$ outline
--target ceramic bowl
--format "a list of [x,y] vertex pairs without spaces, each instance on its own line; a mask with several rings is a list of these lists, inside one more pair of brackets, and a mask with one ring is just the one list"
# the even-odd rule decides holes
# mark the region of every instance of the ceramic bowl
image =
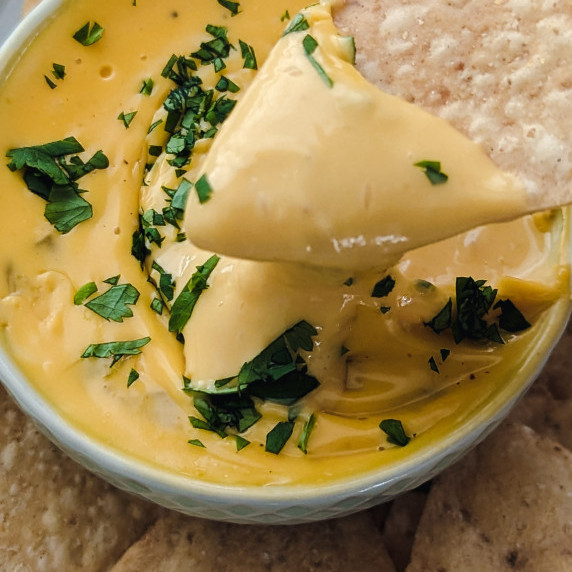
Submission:
[[[44,400],[6,352],[0,348],[0,377],[9,392],[20,406],[49,438],[83,466],[120,488],[136,494],[169,508],[200,517],[240,523],[298,523],[341,516],[388,500],[427,481],[459,458],[488,435],[501,421],[537,376],[565,327],[570,309],[568,301],[562,300],[549,310],[543,319],[543,327],[537,337],[535,349],[515,364],[513,377],[469,419],[462,422],[450,433],[439,441],[411,455],[397,465],[379,469],[324,485],[252,487],[210,484],[147,465],[140,461],[126,456],[83,433],[59,415],[55,407]],[[63,0],[46,0],[15,31],[0,51],[0,83],[7,76],[31,38],[41,30],[44,22],[55,14]],[[565,228],[562,233],[568,243],[568,232]],[[561,247],[569,256],[567,244]]]

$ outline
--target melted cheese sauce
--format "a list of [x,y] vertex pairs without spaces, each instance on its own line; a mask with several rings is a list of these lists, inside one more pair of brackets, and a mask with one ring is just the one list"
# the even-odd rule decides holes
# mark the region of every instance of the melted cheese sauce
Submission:
[[[149,124],[165,113],[158,110],[174,84],[159,75],[171,54],[187,54],[212,37],[205,33],[205,24],[227,26],[232,43],[241,39],[254,47],[260,66],[285,28],[281,18],[287,8],[292,16],[305,2],[241,0],[241,14],[235,17],[213,0],[156,2],[138,0],[137,6],[105,0],[78,0],[65,6],[29,47],[0,90],[0,149],[4,150],[75,136],[86,148],[86,157],[101,148],[110,159],[110,167],[81,179],[95,216],[62,236],[43,217],[44,202],[26,189],[20,174],[0,168],[0,203],[9,246],[0,250],[0,322],[5,346],[42,394],[78,427],[122,452],[172,471],[212,482],[263,485],[326,482],[400,461],[454,430],[500,395],[515,391],[513,375],[546,349],[546,338],[568,306],[567,224],[559,213],[488,226],[411,252],[389,271],[397,283],[388,297],[371,298],[371,287],[387,273],[381,271],[319,270],[283,262],[261,263],[222,257],[184,330],[184,347],[167,331],[167,318],[149,309],[157,291],[147,280],[152,258],[175,277],[178,291],[210,253],[176,240],[173,228],[160,248],[154,247],[144,272],[129,252],[140,210],[165,206],[163,187],[176,188],[178,180],[163,154],[146,174],[149,144],[164,144],[167,136],[161,128],[148,135]],[[264,418],[244,434],[252,444],[237,453],[235,441],[191,428],[187,416],[196,415],[190,398],[181,390],[183,374],[207,388],[216,380],[234,374],[289,326],[304,318],[319,330],[316,347],[307,357],[309,368],[322,384],[299,405],[300,421],[315,411],[318,419],[305,456],[296,446],[303,422],[297,422],[293,435],[279,456],[264,451],[265,434],[289,415],[284,407],[267,402],[258,406]],[[523,334],[508,337],[504,346],[463,343],[457,346],[445,332],[439,336],[423,326],[453,293],[456,275],[487,279],[503,298],[510,297],[534,325]],[[104,292],[102,280],[119,274],[141,292],[132,317],[122,323],[108,322],[85,307],[72,304],[75,291],[91,280]],[[122,360],[111,368],[108,360],[79,357],[90,343],[151,337],[140,355]],[[413,439],[404,449],[389,445],[378,426],[382,418],[399,418]],[[102,40],[89,47],[80,46],[71,35],[87,21],[97,21],[106,29]],[[228,59],[225,74],[245,90],[257,73],[244,68],[238,51]],[[208,160],[211,141],[202,141],[186,176],[194,182]],[[52,91],[43,80],[55,61],[66,66],[67,76]],[[156,84],[150,97],[138,94],[142,81],[152,76]],[[136,109],[138,113],[127,130],[117,116]],[[199,68],[206,85],[214,80],[212,65]],[[141,377],[127,389],[130,368],[136,368]],[[439,375],[427,366],[431,356],[439,361]],[[445,364],[438,357],[441,348],[452,350]],[[204,449],[188,445],[189,439],[201,439]],[[423,288],[418,280],[430,281],[435,288]]]

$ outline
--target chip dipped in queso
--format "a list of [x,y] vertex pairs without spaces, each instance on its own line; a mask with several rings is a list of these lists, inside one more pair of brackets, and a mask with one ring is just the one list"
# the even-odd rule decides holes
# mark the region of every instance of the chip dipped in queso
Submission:
[[189,477],[222,484],[275,485],[329,482],[398,462],[452,432],[501,393],[511,391],[511,378],[546,351],[544,340],[570,302],[566,212],[555,211],[508,221],[523,211],[524,190],[515,177],[500,170],[479,147],[442,120],[367,83],[354,68],[355,44],[335,27],[327,1],[307,8],[304,1],[210,0],[131,1],[77,0],[65,3],[12,68],[0,90],[1,148],[7,164],[0,171],[0,197],[7,239],[0,253],[0,321],[4,346],[42,394],[67,420],[121,453]]

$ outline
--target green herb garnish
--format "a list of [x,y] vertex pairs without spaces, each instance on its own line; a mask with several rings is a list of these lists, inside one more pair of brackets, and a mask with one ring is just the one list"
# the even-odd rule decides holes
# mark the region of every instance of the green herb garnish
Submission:
[[499,317],[499,327],[502,329],[511,333],[516,333],[527,329],[532,326],[525,318],[523,314],[519,311],[511,300],[507,299],[508,300],[500,300],[494,305],[493,309],[501,308],[501,313]]
[[280,21],[283,22],[287,20],[290,20],[290,15],[288,10],[285,10],[285,11],[280,18]]
[[105,319],[117,322],[123,322],[124,318],[133,317],[133,311],[127,306],[136,304],[139,297],[139,293],[137,289],[130,284],[114,285],[108,290],[99,296],[86,303],[85,306]]
[[256,70],[258,69],[256,57],[253,47],[239,39],[239,45],[241,50],[241,54],[244,61],[243,68],[248,69]]
[[65,78],[66,74],[65,69],[65,65],[54,63],[53,62],[52,69],[52,75],[58,80],[62,80]]
[[392,419],[385,419],[380,422],[379,428],[388,435],[387,440],[389,443],[404,447],[409,443],[411,438],[407,436],[400,420]]
[[250,441],[238,435],[235,436],[236,442],[236,447],[237,451],[240,451],[251,443]]
[[450,327],[452,323],[452,300],[450,297],[447,302],[443,308],[429,321],[424,323],[424,325],[430,327],[434,332],[438,334]]
[[206,448],[205,446],[200,440],[196,439],[192,439],[188,441],[188,445],[189,444],[202,448]]
[[316,417],[313,412],[304,425],[298,444],[298,448],[305,454],[307,454],[307,445],[311,434],[315,426],[316,422]]
[[96,22],[92,24],[88,22],[73,35],[74,39],[84,46],[91,46],[102,38],[105,29]]
[[209,287],[207,281],[220,259],[217,255],[213,255],[202,265],[196,267],[197,271],[192,276],[177,297],[171,308],[171,315],[169,321],[169,331],[180,334],[191,316],[195,305],[203,291]]
[[236,16],[239,12],[240,5],[239,2],[235,2],[228,0],[217,0],[219,4],[230,11],[232,16]]
[[146,337],[135,340],[119,341],[108,342],[96,344],[90,344],[80,357],[85,358],[95,357],[98,358],[107,358],[112,357],[111,367],[123,357],[128,356],[139,355],[142,347],[149,343],[151,337]]
[[85,150],[73,136],[65,139],[47,144],[8,150],[7,157],[12,158],[8,166],[12,171],[23,169],[23,178],[29,190],[47,201],[44,214],[47,220],[54,225],[57,230],[63,234],[67,233],[79,223],[92,217],[92,207],[82,196],[76,181],[93,170],[107,168],[109,164],[107,157],[99,150],[86,163],[77,155]]
[[127,385],[128,388],[136,381],[139,379],[140,375],[138,371],[132,368],[130,371],[128,378]]
[[143,80],[141,88],[139,93],[146,96],[150,96],[152,92],[154,85],[154,81],[152,78],[148,78],[144,80]]
[[446,183],[448,180],[448,175],[441,171],[441,163],[438,161],[425,160],[418,162],[413,165],[424,170],[426,177],[428,178],[432,185],[438,185]]
[[284,31],[283,36],[285,36],[290,33],[302,31],[309,29],[309,24],[307,20],[302,13],[298,13],[290,23]]
[[293,421],[287,421],[283,422],[279,422],[266,436],[266,442],[265,451],[275,454],[279,454],[291,436],[295,425]]
[[121,112],[117,118],[118,120],[122,121],[125,127],[125,128],[129,128],[130,125],[134,118],[137,113],[137,111],[132,111],[134,112],[129,112],[127,113]]
[[429,365],[431,370],[437,373],[440,373],[436,362],[433,356],[431,356],[428,361]]
[[195,184],[195,187],[199,201],[202,205],[210,199],[212,193],[212,189],[208,180],[206,174],[203,174]]
[[309,60],[320,76],[329,87],[333,87],[333,81],[327,74],[323,68],[318,62],[313,55],[318,46],[318,42],[308,33],[304,38],[302,43],[306,54]]
[[372,291],[371,296],[375,298],[380,298],[385,297],[389,295],[393,289],[395,285],[395,281],[390,275],[386,275],[383,279],[376,283]]
[[236,93],[240,91],[240,87],[228,78],[222,75],[216,85],[215,88],[217,91],[222,92],[228,91],[232,93]]
[[440,349],[440,353],[442,362],[445,362],[447,358],[448,358],[450,354],[450,350],[445,348],[444,349]]

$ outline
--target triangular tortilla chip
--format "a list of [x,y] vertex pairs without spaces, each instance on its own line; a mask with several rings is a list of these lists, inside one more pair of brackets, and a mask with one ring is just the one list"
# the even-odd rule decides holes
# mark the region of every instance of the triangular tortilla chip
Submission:
[[522,570],[531,572],[572,570],[572,530],[569,525],[572,512],[572,453],[550,439],[540,437],[526,426],[505,424],[462,462],[447,471],[433,483],[416,536],[408,572],[464,571],[469,572]]
[[323,570],[330,572],[394,572],[395,568],[386,552],[380,536],[368,512],[341,519],[294,526],[252,526],[217,523],[175,514],[159,520],[138,543],[134,544],[110,572],[139,572],[143,570],[155,570],[163,572],[178,572],[182,570],[194,570],[205,572],[270,570],[276,572]]

